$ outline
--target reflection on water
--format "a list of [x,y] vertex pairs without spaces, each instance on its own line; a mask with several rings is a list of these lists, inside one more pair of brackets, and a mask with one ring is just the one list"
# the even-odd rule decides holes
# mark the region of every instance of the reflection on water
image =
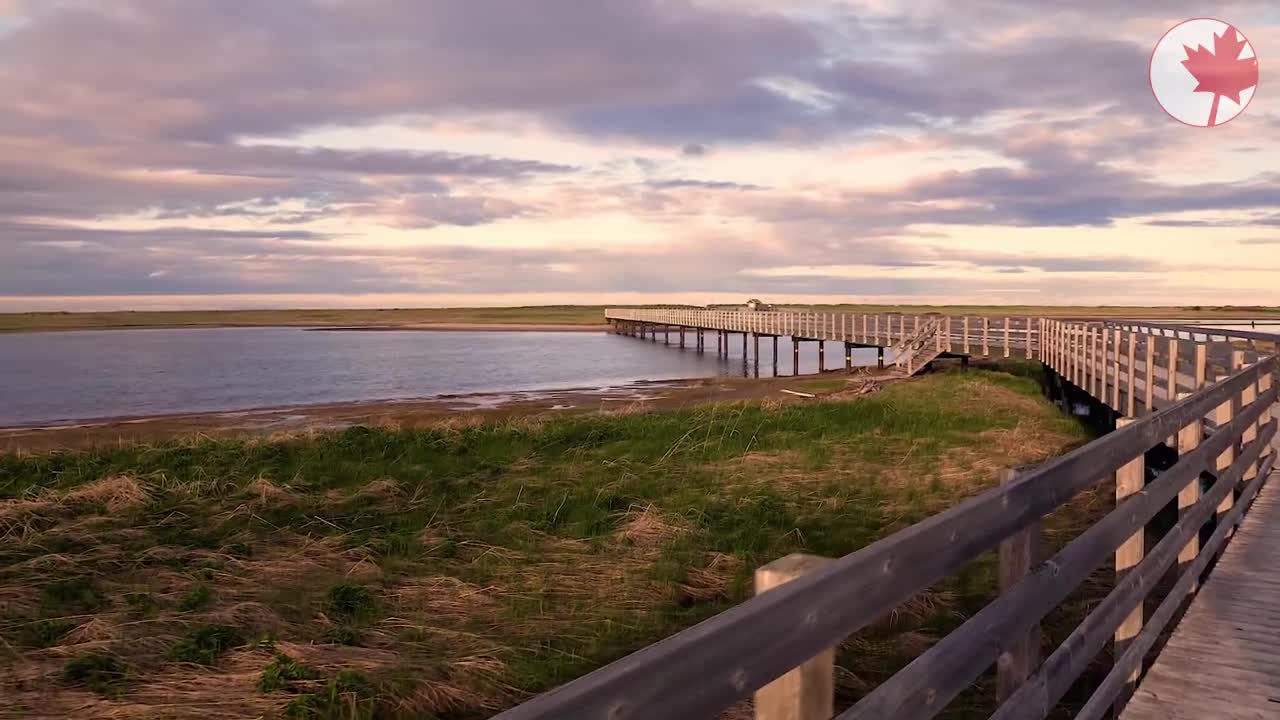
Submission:
[[[615,386],[636,381],[755,374],[754,344],[749,343],[745,360],[740,336],[733,336],[727,359],[716,358],[714,334],[707,334],[708,351],[699,356],[689,333],[688,348],[664,347],[661,335],[656,342],[603,333],[377,331],[373,332],[324,332],[279,328],[237,328],[90,331],[0,335],[0,426],[47,424],[96,418],[230,410],[357,401],[423,398],[465,393]],[[817,342],[806,342],[801,345],[800,374],[817,372]],[[772,341],[760,338],[759,374],[773,375]],[[777,368],[783,375],[792,373],[791,340],[780,338]],[[828,368],[844,366],[843,345],[828,341],[826,359]],[[875,349],[854,350],[855,365],[875,364]]]

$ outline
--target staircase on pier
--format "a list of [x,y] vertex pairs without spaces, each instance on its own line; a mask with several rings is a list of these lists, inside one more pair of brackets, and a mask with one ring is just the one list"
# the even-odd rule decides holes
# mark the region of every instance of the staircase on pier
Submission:
[[940,334],[943,325],[939,319],[929,319],[920,325],[917,331],[890,347],[896,369],[908,376],[919,373],[944,352]]

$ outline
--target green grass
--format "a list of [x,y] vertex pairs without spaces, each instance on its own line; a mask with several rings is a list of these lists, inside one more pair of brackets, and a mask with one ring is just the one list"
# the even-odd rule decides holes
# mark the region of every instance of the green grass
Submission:
[[180,599],[177,606],[178,610],[186,612],[198,610],[204,608],[213,602],[213,593],[207,585],[201,584],[196,586]]
[[70,686],[84,686],[97,693],[107,696],[118,695],[124,691],[128,676],[127,667],[117,658],[110,655],[95,653],[73,658],[66,663],[63,670],[63,679]]
[[317,671],[302,664],[287,655],[277,654],[270,664],[263,670],[258,682],[258,689],[263,692],[270,692],[286,689],[301,681],[314,680],[319,676]]
[[239,628],[223,625],[209,625],[193,629],[173,646],[171,653],[172,658],[177,661],[209,666],[213,664],[232,648],[245,644],[244,635]]
[[[487,423],[455,422],[413,432],[365,428],[268,442],[206,439],[79,452],[0,456],[0,509],[10,541],[0,547],[0,588],[12,611],[0,623],[0,640],[16,639],[31,622],[89,613],[100,623],[104,645],[134,668],[129,688],[162,681],[174,672],[202,673],[220,702],[242,702],[242,715],[286,713],[299,717],[371,716],[403,711],[458,720],[482,717],[605,664],[748,598],[754,568],[794,551],[839,557],[941,510],[995,482],[999,468],[1043,460],[1087,439],[1082,428],[1040,398],[1034,380],[1000,372],[936,374],[852,401],[738,402],[689,407],[675,411],[529,418]],[[994,586],[992,559],[986,556],[841,647],[840,703],[860,697],[989,600]],[[247,671],[275,677],[264,694],[225,690]],[[985,685],[953,708],[948,718],[974,717],[989,704]],[[1097,508],[1055,516],[1060,536]],[[316,676],[290,680],[279,653]],[[6,662],[45,662],[36,650],[20,650]],[[245,641],[266,634],[277,639],[275,651]],[[117,499],[110,513],[101,502],[69,501],[70,496]],[[46,642],[68,644],[53,628]]]

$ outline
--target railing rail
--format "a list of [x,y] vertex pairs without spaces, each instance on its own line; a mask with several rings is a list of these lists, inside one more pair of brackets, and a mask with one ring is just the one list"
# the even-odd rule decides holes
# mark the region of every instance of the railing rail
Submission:
[[627,322],[792,337],[808,340],[831,340],[861,345],[890,347],[911,338],[928,322],[939,322],[944,352],[993,357],[1033,357],[1041,330],[1039,321],[1035,318],[1020,316],[995,317],[892,313],[823,313],[815,312],[707,310],[672,308],[609,308],[604,313],[610,322]]
[[[882,540],[821,565],[809,573],[498,716],[503,720],[579,718],[708,718],[835,645],[991,549],[1030,528],[1084,490],[1117,477],[1117,507],[894,676],[838,717],[842,718],[932,718],[1072,592],[1095,569],[1116,553],[1117,584],[1068,639],[1045,659],[995,712],[1001,720],[1044,718],[1114,634],[1119,652],[1115,667],[1091,697],[1080,717],[1094,718],[1124,699],[1143,657],[1208,563],[1222,548],[1230,526],[1239,519],[1275,463],[1277,355],[1247,358],[1247,350],[1228,346],[1225,370],[1208,382],[1210,347],[1185,339],[1193,362],[1184,394],[1179,347],[1169,348],[1165,373],[1167,398],[1160,403],[1128,401],[1144,415],[1099,439]],[[1145,378],[1158,379],[1155,353],[1142,353],[1137,331],[1106,324],[1027,318],[1026,337],[1037,340],[1028,346],[1046,365],[1120,407],[1122,391],[1132,398],[1139,394],[1138,357],[1143,358]],[[748,320],[722,311],[674,310],[688,327],[760,328],[785,335],[802,329],[816,338],[834,321],[776,312]],[[1168,441],[1181,446],[1179,461],[1143,488],[1141,481],[1146,451]],[[1141,540],[1146,523],[1176,497],[1180,522],[1147,553]],[[1175,560],[1179,562],[1178,596],[1169,596],[1149,618],[1142,616],[1142,601]],[[611,320],[675,324],[666,311],[610,311]],[[905,329],[915,322],[898,316],[852,316],[874,328],[882,318]],[[962,327],[961,342],[972,342],[973,323],[932,316],[933,321]],[[1216,515],[1218,530],[1201,548],[1200,528]],[[1198,480],[1207,471],[1217,479],[1202,495]],[[1152,352],[1158,336],[1144,333]],[[989,322],[979,336],[990,342]]]

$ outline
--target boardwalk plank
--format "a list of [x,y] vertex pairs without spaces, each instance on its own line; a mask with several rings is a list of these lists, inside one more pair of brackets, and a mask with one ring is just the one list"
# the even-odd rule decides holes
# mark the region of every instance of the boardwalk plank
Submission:
[[1280,718],[1280,565],[1274,561],[1280,554],[1280,488],[1274,487],[1274,472],[1215,568],[1122,714],[1122,720],[1181,720],[1185,718]]

